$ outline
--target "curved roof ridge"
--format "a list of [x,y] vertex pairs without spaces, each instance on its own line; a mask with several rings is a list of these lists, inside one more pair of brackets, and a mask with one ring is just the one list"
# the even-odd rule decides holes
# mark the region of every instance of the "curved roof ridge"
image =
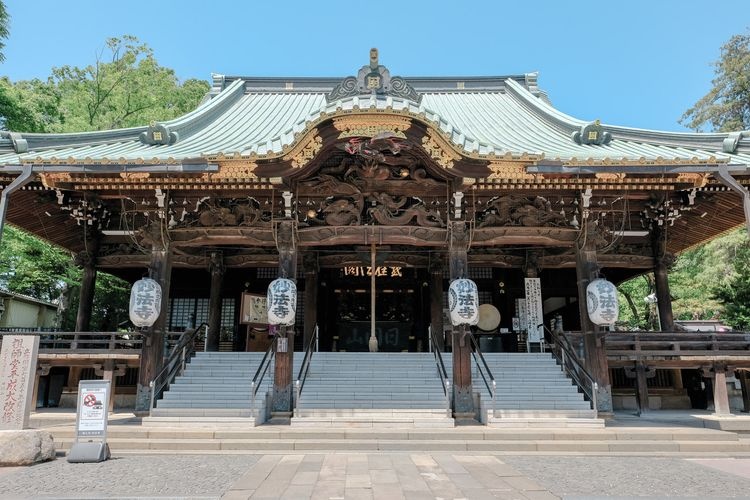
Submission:
[[371,111],[375,113],[392,110],[394,114],[407,114],[431,124],[441,133],[445,135],[455,147],[469,152],[476,151],[480,145],[491,147],[496,150],[493,146],[466,134],[438,113],[418,104],[414,101],[396,96],[351,96],[328,103],[316,111],[311,112],[308,116],[298,121],[290,127],[275,136],[256,143],[246,145],[241,153],[256,152],[261,148],[278,141],[284,148],[291,146],[301,134],[327,119],[332,118],[339,113],[350,113],[355,110],[361,113]]
[[[29,150],[38,151],[44,151],[50,149],[109,144],[114,143],[139,140],[140,134],[148,130],[149,124],[139,126],[95,131],[54,133],[13,133],[27,141]],[[242,94],[236,90],[242,88],[242,84],[237,85],[230,85],[220,94],[200,105],[195,109],[183,115],[160,123],[188,136],[227,109],[233,102],[232,98]],[[3,132],[7,134],[12,132]]]
[[[750,131],[746,131],[723,133],[707,133],[663,131],[602,123],[602,127],[612,134],[612,138],[623,140],[650,144],[719,151],[730,153],[735,152],[724,150],[724,142],[737,134],[736,143],[734,149],[738,146],[743,148],[750,147]],[[538,116],[564,128],[567,132],[573,132],[590,123],[562,112],[543,100],[536,97],[515,81],[509,81],[507,87],[512,90],[514,95],[531,105],[531,110]]]

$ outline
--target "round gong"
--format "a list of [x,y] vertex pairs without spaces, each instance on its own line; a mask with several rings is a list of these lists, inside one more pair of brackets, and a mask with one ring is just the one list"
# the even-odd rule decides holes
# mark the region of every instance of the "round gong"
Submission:
[[480,330],[489,331],[495,330],[499,326],[501,318],[500,312],[498,310],[493,304],[483,304],[479,306],[478,314],[479,318],[477,325]]

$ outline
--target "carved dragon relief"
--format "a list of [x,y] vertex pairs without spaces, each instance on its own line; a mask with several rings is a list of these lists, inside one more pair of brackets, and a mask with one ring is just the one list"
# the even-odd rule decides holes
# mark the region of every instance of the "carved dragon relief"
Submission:
[[539,196],[532,198],[513,195],[506,195],[490,199],[485,210],[478,215],[478,227],[507,226],[542,227],[548,226],[555,227],[567,227],[568,223],[565,216],[552,210],[551,204],[546,198]]
[[244,226],[269,226],[271,214],[261,206],[260,202],[251,197],[236,199],[213,199],[206,197],[198,201],[194,210],[190,211],[184,210],[179,219],[171,218],[169,225],[170,229],[176,229],[194,226],[209,227]]

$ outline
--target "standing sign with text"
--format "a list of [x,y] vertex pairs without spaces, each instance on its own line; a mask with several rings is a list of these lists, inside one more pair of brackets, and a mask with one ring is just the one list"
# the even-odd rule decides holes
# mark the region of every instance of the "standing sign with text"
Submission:
[[90,380],[86,381],[80,381],[79,385],[77,425],[77,438],[87,438],[96,437],[106,440],[106,436],[110,390],[110,381],[106,380]]
[[526,313],[527,317],[527,321],[526,326],[529,343],[540,343],[543,337],[543,309],[540,278],[525,278]]

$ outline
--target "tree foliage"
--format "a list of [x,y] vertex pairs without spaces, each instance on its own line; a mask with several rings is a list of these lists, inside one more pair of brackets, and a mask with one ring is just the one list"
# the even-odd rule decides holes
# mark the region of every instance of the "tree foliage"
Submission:
[[750,30],[747,34],[734,35],[728,42],[721,47],[720,59],[714,63],[715,69],[715,77],[712,81],[713,88],[692,107],[686,111],[680,121],[690,128],[700,131],[708,125],[711,130],[719,131],[750,130]]
[[158,64],[152,49],[134,37],[126,35],[120,38],[110,38],[94,63],[85,67],[65,66],[53,68],[51,76],[45,81],[36,79],[12,83],[7,79],[0,80],[0,119],[4,128],[20,132],[75,132],[141,126],[152,122],[172,119],[193,110],[210,87],[204,80],[190,79],[180,83],[173,70]]
[[10,16],[7,11],[3,1],[0,1],[0,62],[3,62],[5,60],[4,51],[5,44],[4,40],[8,38],[9,34],[9,30]]
[[734,328],[746,331],[750,329],[750,267],[748,263],[750,259],[750,245],[746,242],[737,249],[736,257],[733,261],[734,273],[721,285],[714,288],[715,297],[724,304],[724,321]]

